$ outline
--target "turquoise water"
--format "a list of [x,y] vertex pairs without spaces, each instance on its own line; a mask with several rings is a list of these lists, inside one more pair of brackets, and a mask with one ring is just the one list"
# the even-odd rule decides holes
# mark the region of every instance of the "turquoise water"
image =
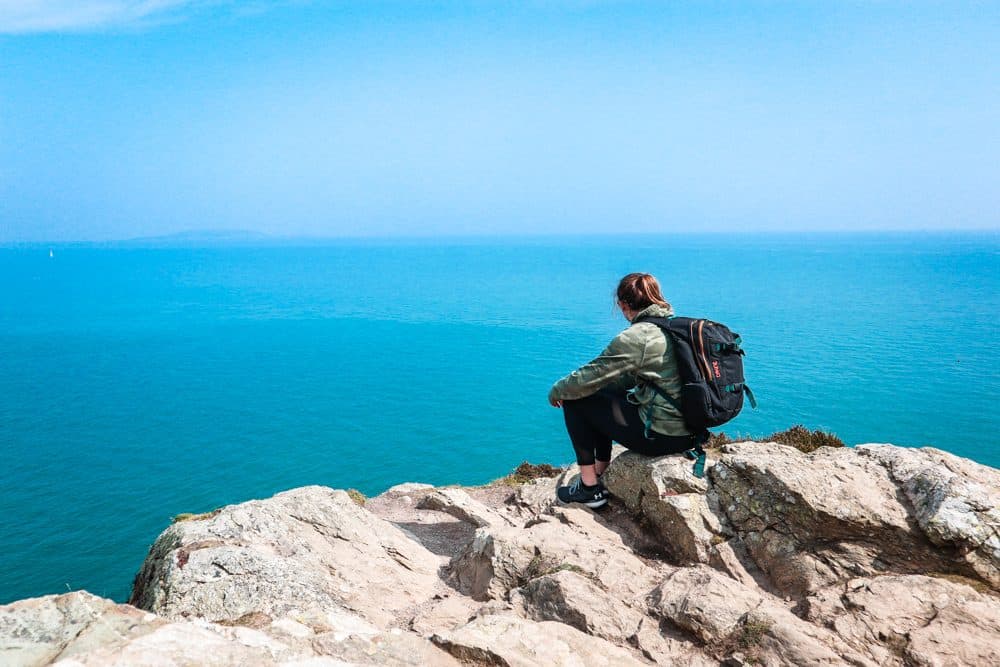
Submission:
[[747,342],[747,377],[761,404],[724,430],[758,435],[799,423],[834,431],[847,441],[931,445],[1000,467],[996,314],[1000,308],[1000,238],[995,235],[711,236],[367,243],[221,247],[55,246],[0,249],[0,601],[82,588],[123,601],[150,544],[176,513],[198,512],[308,484],[356,488],[369,495],[404,481],[475,484],[501,476],[523,460],[561,464],[573,458],[557,411],[544,400],[551,382],[597,353],[625,323],[612,309],[612,289],[622,274],[639,269],[656,273],[679,314],[711,317],[730,324]]

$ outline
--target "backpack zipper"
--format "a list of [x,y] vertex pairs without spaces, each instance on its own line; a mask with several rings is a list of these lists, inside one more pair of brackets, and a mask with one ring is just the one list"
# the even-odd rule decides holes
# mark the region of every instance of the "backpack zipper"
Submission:
[[[704,351],[704,343],[703,336],[704,320],[698,320],[698,333],[697,340],[699,349],[698,353],[701,361],[701,367],[703,367],[703,378],[707,381],[713,381],[713,376]],[[693,321],[690,326],[692,339],[695,339],[693,327],[695,326]]]

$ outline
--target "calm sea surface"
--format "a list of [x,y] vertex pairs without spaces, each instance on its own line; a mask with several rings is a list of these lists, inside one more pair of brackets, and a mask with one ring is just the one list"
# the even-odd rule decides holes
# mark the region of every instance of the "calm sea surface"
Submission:
[[558,411],[546,405],[546,392],[552,381],[594,356],[625,323],[612,309],[612,291],[620,275],[639,269],[657,274],[678,314],[720,319],[742,334],[748,351],[746,376],[760,403],[725,428],[731,434],[765,434],[797,423],[833,431],[849,443],[876,442],[934,446],[999,467],[1000,236],[986,235],[931,235],[654,237],[214,247],[53,246],[0,247],[0,602],[80,588],[123,601],[151,542],[177,513],[203,511],[307,484],[358,489],[370,495],[404,481],[477,484],[502,476],[523,460],[561,464],[573,459]]

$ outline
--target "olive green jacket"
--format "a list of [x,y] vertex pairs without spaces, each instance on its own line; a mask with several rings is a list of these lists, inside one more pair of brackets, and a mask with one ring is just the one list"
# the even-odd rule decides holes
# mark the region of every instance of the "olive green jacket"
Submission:
[[[606,387],[629,392],[629,400],[639,406],[640,416],[652,430],[665,435],[689,435],[681,414],[650,386],[653,382],[679,402],[681,386],[672,339],[653,323],[641,322],[633,324],[615,337],[598,357],[556,382],[549,392],[549,400],[572,400],[587,397]],[[645,317],[673,317],[673,309],[654,304],[639,312],[632,321]]]

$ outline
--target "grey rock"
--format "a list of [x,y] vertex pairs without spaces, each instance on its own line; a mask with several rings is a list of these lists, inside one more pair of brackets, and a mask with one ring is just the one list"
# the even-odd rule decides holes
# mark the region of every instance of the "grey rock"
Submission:
[[171,619],[198,617],[213,621],[232,621],[250,613],[263,613],[274,618],[307,613],[322,619],[328,609],[352,613],[380,626],[392,621],[399,611],[429,599],[438,585],[439,559],[395,527],[355,504],[345,492],[321,487],[305,487],[279,494],[270,499],[229,506],[203,519],[177,522],[165,531],[154,544],[137,578],[130,603]]
[[257,630],[245,627],[228,627],[197,621],[172,622],[141,610],[82,592],[31,599],[0,607],[0,662],[6,666],[65,665],[238,665],[243,664],[274,665],[317,657],[308,645],[290,645]]
[[832,628],[847,643],[880,664],[943,665],[977,665],[1000,664],[1000,598],[984,594],[961,582],[961,578],[945,579],[920,575],[891,575],[874,578],[860,578],[821,591],[807,599],[806,618],[816,624]]
[[[725,451],[709,475],[721,510],[760,568],[765,571],[777,590],[798,597],[845,579],[893,572],[912,573],[960,568],[973,571],[954,551],[933,545],[919,529],[887,468],[872,456],[851,448],[822,448],[808,455],[776,443],[744,443]],[[893,447],[904,457],[911,450]]]
[[1000,590],[1000,472],[933,448],[904,449],[888,445],[864,445],[856,448],[859,454],[873,458],[884,465],[892,478],[904,490],[920,528],[935,545],[954,548],[979,576],[996,590]]
[[435,634],[431,640],[465,663],[500,665],[511,667],[536,667],[540,665],[559,665],[589,667],[609,667],[621,665],[641,665],[646,664],[626,649],[557,622],[534,622],[512,614],[494,614],[478,618],[459,628]]
[[997,584],[999,472],[941,452],[882,446],[821,450],[809,455],[771,443],[743,443],[725,447],[705,480],[695,479],[686,459],[618,454],[604,478],[614,500],[599,511],[554,502],[556,486],[572,482],[576,468],[511,489],[500,485],[471,489],[397,486],[357,507],[344,492],[309,486],[178,522],[159,536],[137,578],[132,600],[144,610],[80,593],[27,600],[0,607],[0,664],[120,665],[456,665],[468,661],[508,665],[682,664],[687,665],[935,665],[1000,664],[1000,599],[988,588]]
[[741,651],[762,664],[787,666],[852,663],[859,665],[874,665],[871,661],[843,643],[835,634],[824,628],[807,623],[794,615],[778,600],[760,591],[749,588],[706,566],[696,566],[677,570],[650,595],[650,610],[691,633],[715,650],[730,654]]
[[725,540],[728,533],[709,504],[707,479],[693,476],[691,461],[679,455],[656,457],[647,457],[628,452],[615,459],[602,479],[612,495],[622,501],[629,510],[645,519],[650,527],[658,536],[667,552],[679,563],[709,563],[713,545]]
[[605,587],[629,599],[643,595],[654,585],[662,571],[643,562],[624,544],[621,536],[598,519],[591,511],[574,507],[555,510],[553,515],[542,515],[521,529],[494,527],[478,529],[475,538],[450,564],[452,578],[458,588],[477,600],[504,599],[508,592],[534,578],[561,568],[572,568],[593,578]]
[[588,634],[622,644],[636,633],[642,621],[644,614],[627,606],[616,596],[611,594],[590,578],[571,569],[559,569],[554,572],[532,579],[522,587],[511,592],[511,599],[515,606],[524,610],[527,617],[537,621],[559,621]]
[[429,509],[443,512],[479,527],[484,527],[494,525],[514,525],[512,521],[502,514],[489,508],[482,503],[474,499],[466,492],[457,488],[437,489],[423,497],[416,507],[420,509]]

